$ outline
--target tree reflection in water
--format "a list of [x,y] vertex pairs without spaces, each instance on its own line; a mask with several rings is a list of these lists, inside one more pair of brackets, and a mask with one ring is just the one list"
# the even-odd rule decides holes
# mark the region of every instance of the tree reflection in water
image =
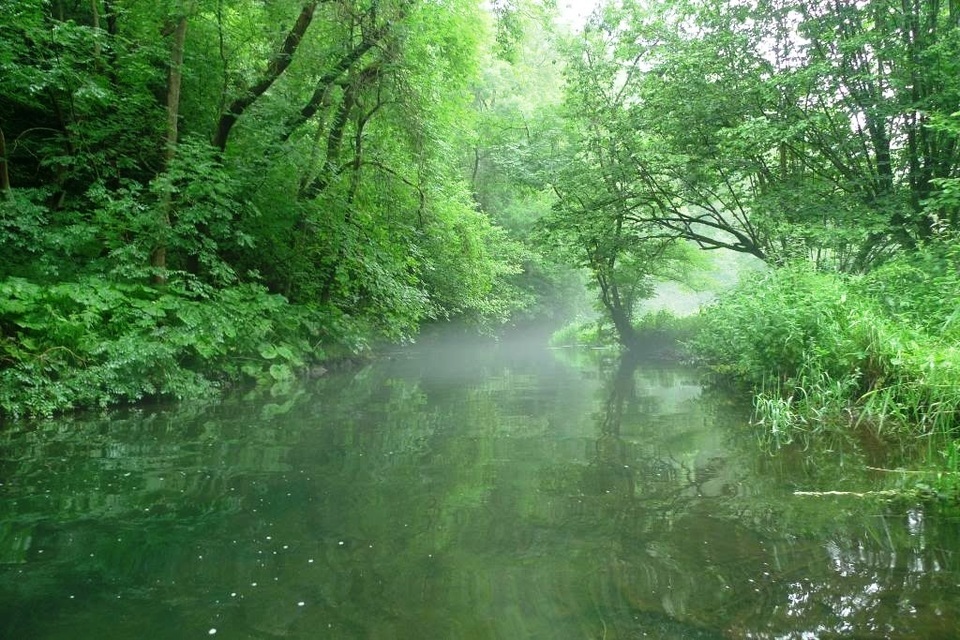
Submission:
[[614,362],[503,343],[443,348],[443,359],[426,344],[363,369],[314,381],[297,396],[236,398],[219,406],[119,413],[9,428],[0,437],[0,636],[24,638],[127,637],[182,638],[218,629],[218,637],[357,638],[659,638],[950,637],[960,621],[957,519],[922,505],[889,504],[849,497],[794,496],[794,490],[868,490],[890,480],[863,470],[884,460],[851,440],[811,443],[809,450],[760,451],[743,410],[721,393],[702,389],[697,371],[645,362]]
[[[668,616],[704,634],[709,630],[724,637],[791,638],[854,635],[858,637],[952,637],[960,594],[957,581],[958,520],[918,505],[907,506],[854,497],[811,498],[792,495],[794,489],[824,486],[870,487],[862,466],[850,464],[873,452],[859,451],[857,441],[831,442],[831,451],[786,451],[768,458],[756,456],[749,438],[737,437],[743,427],[712,424],[730,436],[718,443],[694,428],[695,442],[682,437],[689,424],[659,420],[656,428],[643,428],[659,410],[648,405],[663,396],[638,393],[637,382],[649,391],[651,374],[663,379],[664,369],[644,370],[644,364],[622,360],[608,381],[604,410],[598,419],[596,454],[583,478],[583,485],[605,495],[609,505],[593,516],[610,523],[624,537],[607,559],[606,572],[617,586],[602,593],[627,594],[631,607]],[[610,614],[621,637],[630,637],[631,618],[616,615],[619,602],[597,603]],[[701,410],[717,400],[709,392],[694,401]],[[685,372],[678,371],[669,386],[682,388]],[[925,525],[931,517],[936,523],[929,532]],[[818,454],[825,457],[818,463],[810,459]],[[685,446],[672,447],[678,438]]]

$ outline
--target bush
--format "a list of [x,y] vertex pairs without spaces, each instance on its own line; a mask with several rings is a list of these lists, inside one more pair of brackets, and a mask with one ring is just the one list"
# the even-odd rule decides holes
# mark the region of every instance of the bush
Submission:
[[[655,356],[667,356],[674,358],[678,355],[677,351],[686,343],[692,341],[696,335],[700,320],[699,316],[677,316],[665,309],[643,315],[634,325],[639,339],[638,355]],[[578,320],[559,328],[551,337],[550,342],[552,346],[618,347],[617,337],[613,328],[604,322],[602,318],[591,320]]]
[[[755,392],[756,419],[781,441],[789,441],[794,433],[866,420],[880,429],[886,426],[925,432],[954,430],[960,405],[960,362],[954,338],[933,333],[954,310],[933,311],[936,292],[943,282],[935,277],[925,280],[913,266],[893,265],[872,275],[859,277],[817,272],[807,266],[792,266],[753,276],[702,313],[702,328],[694,343],[697,353],[714,369],[746,384]],[[926,324],[919,322],[918,312],[926,316]]]
[[598,319],[587,320],[578,319],[560,328],[552,334],[549,342],[552,347],[574,347],[578,346],[589,347],[612,347],[616,342],[616,336],[609,330],[604,329],[602,320]]
[[0,281],[0,416],[50,415],[58,411],[87,406],[103,406],[152,398],[182,398],[208,395],[225,383],[246,379],[280,383],[290,381],[298,371],[324,355],[319,347],[325,336],[325,325],[336,324],[313,309],[290,306],[283,297],[270,294],[259,285],[245,284],[216,290],[188,280],[160,289],[134,284],[119,284],[92,277],[45,286],[18,277]]
[[668,310],[661,310],[644,314],[636,324],[636,328],[641,340],[657,346],[670,345],[680,345],[690,343],[698,335],[701,319],[698,315],[688,315],[678,316]]
[[960,243],[946,240],[925,247],[913,254],[890,261],[868,275],[864,280],[864,289],[883,309],[886,314],[903,324],[915,327],[934,337],[956,342],[960,339]]
[[824,374],[832,379],[853,375],[864,379],[865,387],[880,373],[877,369],[883,359],[884,337],[888,330],[878,306],[861,294],[852,279],[835,274],[818,273],[805,266],[794,266],[754,275],[702,312],[702,328],[695,342],[696,349],[709,363],[755,387],[793,381],[805,376]]

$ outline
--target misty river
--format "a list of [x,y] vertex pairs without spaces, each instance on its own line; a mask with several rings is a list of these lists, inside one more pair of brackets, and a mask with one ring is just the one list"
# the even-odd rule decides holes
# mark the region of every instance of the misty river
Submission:
[[0,637],[12,639],[356,638],[369,639],[868,638],[948,638],[960,627],[960,521],[931,507],[846,496],[807,496],[795,491],[867,491],[890,479],[867,468],[896,465],[891,453],[856,439],[824,444],[815,452],[794,448],[772,453],[757,437],[746,397],[704,386],[701,372],[661,362],[622,366],[608,353],[547,349],[545,340],[459,338],[449,344],[430,337],[362,367],[303,383],[294,394],[238,393],[216,403],[154,407],[73,416],[26,425],[7,425],[0,435]]

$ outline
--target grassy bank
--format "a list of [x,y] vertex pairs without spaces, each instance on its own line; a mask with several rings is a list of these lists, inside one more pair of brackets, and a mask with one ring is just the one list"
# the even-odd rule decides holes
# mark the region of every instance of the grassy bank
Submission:
[[785,267],[752,276],[701,313],[699,330],[692,346],[700,358],[723,378],[736,382],[754,394],[755,417],[772,445],[778,446],[825,433],[864,428],[883,438],[917,441],[925,439],[929,465],[944,472],[940,484],[953,486],[959,463],[955,436],[960,425],[960,280],[957,269],[957,251],[952,246],[926,250],[913,258],[894,261],[867,275],[855,276],[817,272],[806,266]]
[[[639,339],[640,345],[635,355],[670,360],[687,359],[691,356],[685,346],[696,337],[700,322],[696,315],[677,316],[666,309],[642,315],[634,324]],[[551,336],[550,345],[554,347],[576,347],[620,349],[614,327],[602,317],[591,319],[582,319],[569,323],[558,330]]]
[[[649,354],[696,359],[716,375],[716,379],[753,396],[754,418],[764,445],[773,448],[794,444],[812,446],[811,456],[844,437],[865,438],[907,451],[923,468],[904,470],[877,469],[882,473],[890,472],[897,491],[923,489],[955,499],[960,493],[960,300],[960,249],[945,243],[893,261],[863,276],[817,271],[808,265],[794,265],[753,273],[694,316],[678,318],[665,312],[647,314],[635,323]],[[612,328],[601,319],[570,324],[553,335],[553,346],[609,347],[617,342]]]
[[701,328],[695,343],[696,350],[715,370],[744,383],[757,392],[758,415],[775,431],[789,435],[790,431],[866,421],[878,428],[912,433],[951,432],[957,425],[957,412],[960,407],[960,360],[957,349],[960,326],[954,322],[956,297],[960,290],[957,277],[944,272],[936,276],[905,263],[896,263],[865,277],[816,272],[806,267],[788,267],[752,277],[701,313]]

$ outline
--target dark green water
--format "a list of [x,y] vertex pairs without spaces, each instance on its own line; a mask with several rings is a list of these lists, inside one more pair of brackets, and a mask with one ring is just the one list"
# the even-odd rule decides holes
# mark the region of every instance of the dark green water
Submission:
[[214,407],[139,411],[47,422],[0,432],[0,638],[23,639],[234,638],[497,639],[732,638],[950,638],[960,626],[960,523],[955,519],[912,504],[890,505],[860,498],[796,496],[794,490],[869,490],[890,482],[887,474],[863,470],[890,462],[855,443],[834,443],[812,463],[809,452],[762,453],[742,405],[700,387],[696,371],[643,363],[635,370],[509,340],[496,344],[463,341],[452,349],[426,344],[365,368],[308,383],[296,397],[232,399]]

